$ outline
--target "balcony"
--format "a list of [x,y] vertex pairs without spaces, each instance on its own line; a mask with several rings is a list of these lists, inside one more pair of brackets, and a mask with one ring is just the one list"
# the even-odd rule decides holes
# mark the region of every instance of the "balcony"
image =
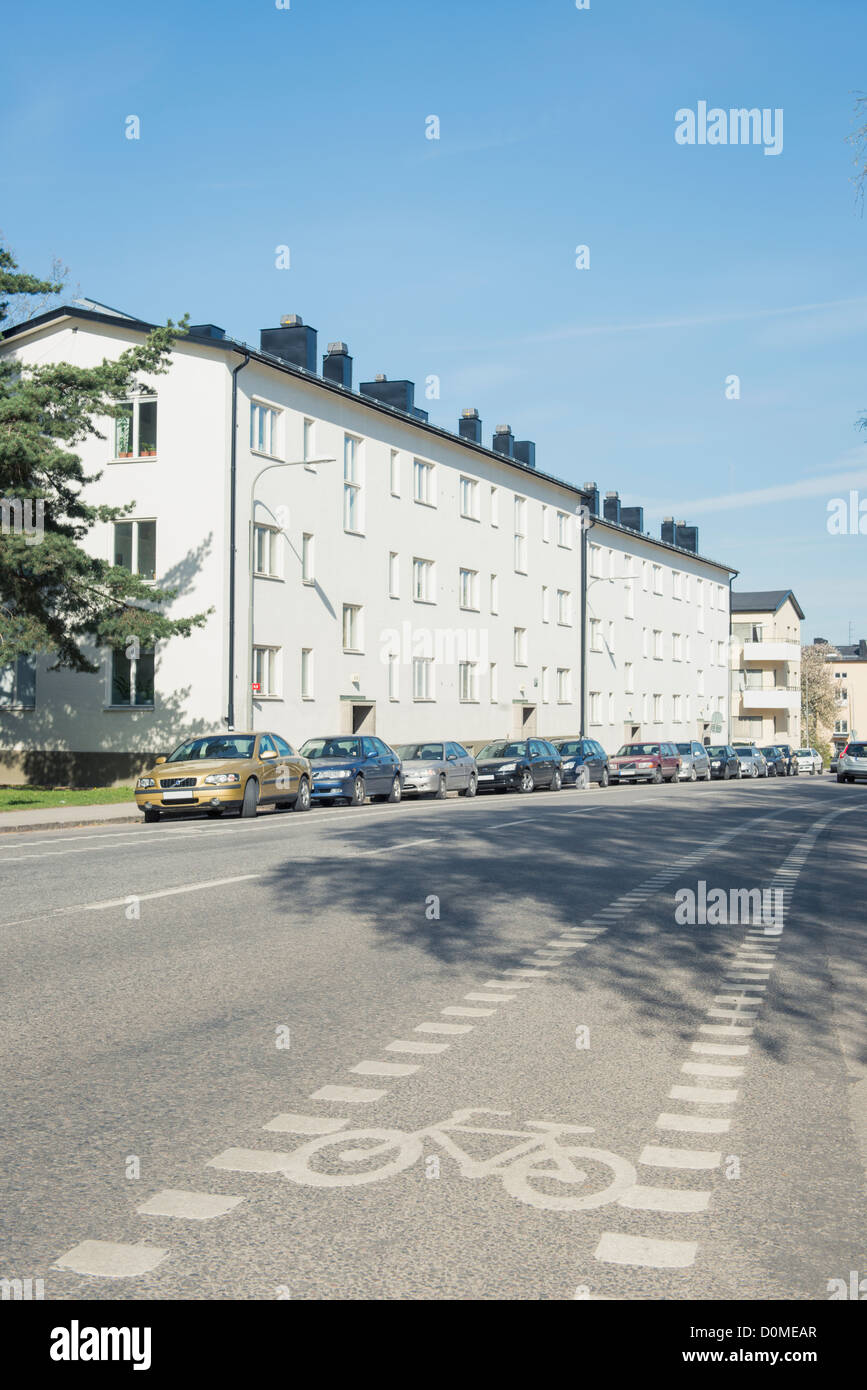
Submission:
[[759,661],[787,662],[792,663],[800,662],[801,652],[797,643],[793,643],[778,641],[763,641],[759,642],[743,642],[743,658],[745,662]]
[[746,689],[740,692],[741,712],[780,711],[795,713],[800,709],[801,693],[799,687],[777,687],[760,689]]

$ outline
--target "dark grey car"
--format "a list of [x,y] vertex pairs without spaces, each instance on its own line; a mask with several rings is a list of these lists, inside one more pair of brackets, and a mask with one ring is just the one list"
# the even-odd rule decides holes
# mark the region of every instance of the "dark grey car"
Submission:
[[478,775],[475,758],[460,744],[454,741],[427,741],[396,745],[395,750],[402,763],[404,795],[427,795],[441,799],[454,790],[465,796],[475,796],[478,784]]
[[676,746],[682,761],[680,776],[680,780],[687,780],[691,781],[711,779],[710,759],[706,748],[696,740],[684,742],[679,742]]

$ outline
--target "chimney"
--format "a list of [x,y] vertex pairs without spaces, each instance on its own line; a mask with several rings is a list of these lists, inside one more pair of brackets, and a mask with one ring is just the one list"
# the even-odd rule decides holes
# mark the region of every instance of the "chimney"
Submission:
[[698,528],[686,525],[685,521],[677,521],[675,531],[675,545],[694,554],[698,552]]
[[477,409],[473,408],[463,409],[459,424],[459,434],[461,438],[480,445],[482,441],[482,423]]
[[347,343],[337,341],[328,344],[327,354],[323,357],[322,372],[322,377],[335,383],[348,390],[352,390],[352,370],[353,358],[349,355]]
[[583,489],[584,493],[588,495],[588,503],[591,514],[595,516],[599,516],[599,491],[595,482],[585,482]]
[[622,507],[620,515],[621,525],[637,532],[644,533],[644,509],[641,507]]
[[621,505],[618,491],[610,491],[605,494],[603,506],[603,511],[604,519],[620,525],[621,519]]
[[378,373],[372,382],[362,382],[359,388],[360,392],[396,410],[423,421],[428,421],[428,413],[419,409],[414,406],[414,383],[405,379],[389,381],[385,374]]
[[221,340],[225,338],[225,329],[209,323],[190,326],[187,331],[189,336],[205,337],[217,340]]
[[514,446],[514,456],[516,460],[535,470],[536,465],[535,458],[535,443],[531,441],[515,441]]
[[675,544],[675,525],[673,517],[667,517],[663,519],[661,530],[661,538],[663,542],[673,545]]
[[495,432],[493,436],[492,446],[493,450],[509,458],[514,458],[514,438],[510,426],[501,424],[496,426]]
[[315,329],[305,326],[298,315],[286,315],[281,320],[280,328],[262,329],[260,333],[260,349],[285,361],[290,364],[315,374],[317,357],[317,333]]

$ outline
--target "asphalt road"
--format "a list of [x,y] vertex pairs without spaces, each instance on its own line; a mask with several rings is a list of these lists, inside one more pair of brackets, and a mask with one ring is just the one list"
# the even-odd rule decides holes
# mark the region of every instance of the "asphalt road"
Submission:
[[[6,836],[0,841],[3,1071],[0,1277],[43,1279],[46,1298],[125,1299],[828,1299],[828,1281],[867,1271],[864,1195],[867,1144],[864,899],[867,788],[839,786],[827,776],[754,783],[608,789],[263,815],[253,823],[191,821]],[[781,889],[782,932],[753,923],[681,924],[675,894],[710,889]],[[502,1111],[465,1117],[463,1131],[447,1127],[457,1111]]]

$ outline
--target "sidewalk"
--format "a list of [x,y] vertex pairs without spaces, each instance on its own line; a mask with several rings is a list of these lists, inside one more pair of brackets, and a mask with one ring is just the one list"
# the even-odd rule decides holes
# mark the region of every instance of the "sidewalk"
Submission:
[[51,829],[75,826],[111,823],[138,822],[143,818],[133,801],[122,803],[47,807],[30,810],[0,812],[0,833],[22,831],[33,829]]

